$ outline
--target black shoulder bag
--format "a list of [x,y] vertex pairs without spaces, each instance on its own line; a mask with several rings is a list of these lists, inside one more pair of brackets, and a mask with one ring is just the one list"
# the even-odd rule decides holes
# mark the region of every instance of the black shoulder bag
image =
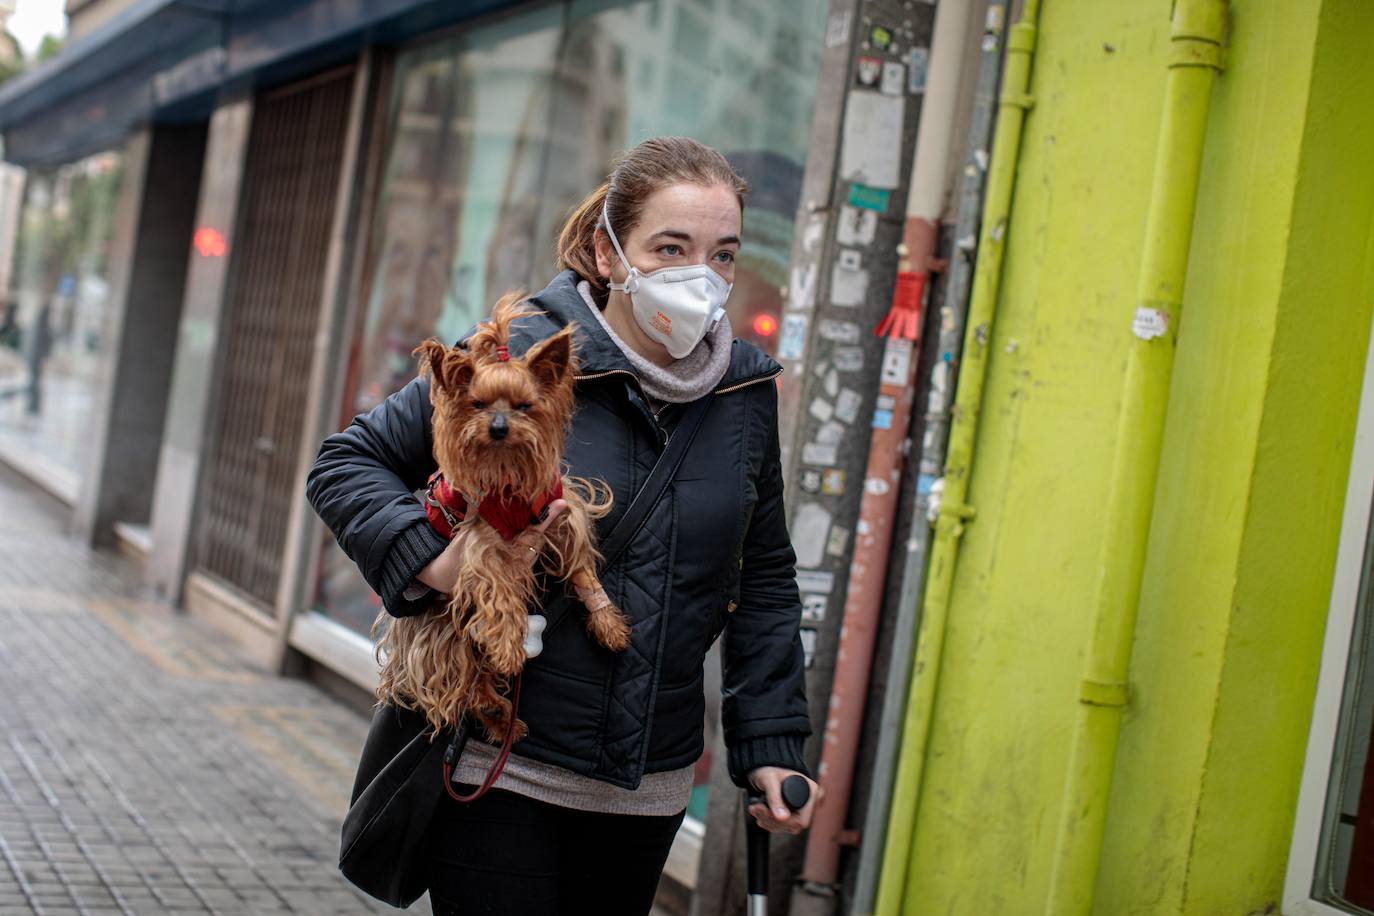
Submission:
[[[349,881],[374,898],[395,907],[406,908],[427,890],[428,851],[422,848],[429,822],[445,791],[445,763],[466,740],[466,719],[449,742],[434,735],[422,712],[381,703],[376,710],[363,747],[341,833],[340,870]],[[645,483],[602,545],[603,572],[618,561],[673,479],[715,396],[709,393],[688,406]],[[571,611],[574,599],[564,593],[546,607],[547,634]]]

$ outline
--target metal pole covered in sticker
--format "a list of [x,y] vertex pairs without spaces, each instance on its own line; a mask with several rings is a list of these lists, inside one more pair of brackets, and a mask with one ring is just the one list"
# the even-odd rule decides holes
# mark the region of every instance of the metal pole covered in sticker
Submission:
[[[936,9],[928,83],[923,81],[924,96],[906,208],[903,238],[899,244],[896,283],[887,312],[871,333],[885,339],[879,371],[878,390],[869,424],[869,444],[855,533],[819,771],[821,793],[808,837],[800,884],[794,892],[791,913],[801,916],[833,910],[833,887],[837,879],[864,718],[864,710],[883,601],[901,475],[916,388],[917,352],[923,295],[935,256],[939,219],[944,206],[952,134],[970,18],[968,3],[943,3]],[[836,274],[860,268],[856,251],[847,249],[837,261]],[[841,295],[839,283],[832,284],[832,297]],[[881,835],[863,841],[881,843]]]

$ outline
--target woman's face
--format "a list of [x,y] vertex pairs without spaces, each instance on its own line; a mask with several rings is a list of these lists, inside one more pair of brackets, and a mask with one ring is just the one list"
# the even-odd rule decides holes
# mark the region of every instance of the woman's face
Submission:
[[[668,267],[707,264],[728,283],[734,283],[735,259],[740,246],[741,209],[734,191],[725,185],[674,184],[656,191],[646,199],[638,224],[618,238],[630,263],[644,274]],[[598,232],[596,238],[597,267],[600,274],[620,284],[629,273],[604,232]]]

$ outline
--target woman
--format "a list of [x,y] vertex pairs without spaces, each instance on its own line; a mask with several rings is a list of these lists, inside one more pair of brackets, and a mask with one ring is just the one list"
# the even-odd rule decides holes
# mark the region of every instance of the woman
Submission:
[[[575,323],[579,403],[564,455],[571,474],[605,480],[616,498],[607,530],[638,491],[686,405],[714,391],[716,396],[672,484],[603,584],[633,625],[630,648],[608,652],[574,625],[549,629],[541,652],[525,664],[519,713],[530,733],[517,744],[492,792],[465,806],[444,796],[431,828],[431,902],[436,914],[647,914],[671,844],[684,815],[703,742],[705,654],[722,630],[722,717],[730,778],[765,790],[768,802],[749,811],[769,831],[798,833],[811,822],[812,804],[793,814],[781,803],[781,780],[804,769],[801,746],[810,729],[804,692],[799,599],[784,513],[775,384],[782,367],[752,345],[734,340],[723,307],[734,276],[746,186],[721,154],[686,138],[660,138],[644,142],[620,159],[609,177],[571,216],[558,241],[559,276],[530,302],[545,314],[523,323],[521,347]],[[418,378],[324,443],[308,478],[308,497],[395,618],[428,611],[456,580],[463,540],[446,541],[431,529],[414,494],[433,470],[427,378]],[[495,747],[470,740],[453,773],[465,793],[483,780],[496,756]],[[544,523],[518,536],[537,558],[545,527],[566,507],[558,500]]]

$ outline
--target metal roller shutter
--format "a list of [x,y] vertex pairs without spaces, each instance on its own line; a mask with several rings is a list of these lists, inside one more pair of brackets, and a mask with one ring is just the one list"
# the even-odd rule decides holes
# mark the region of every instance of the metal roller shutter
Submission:
[[262,95],[256,102],[229,289],[217,410],[202,484],[201,509],[194,565],[270,607],[275,604],[297,464],[325,267],[343,154],[353,75],[351,67]]

